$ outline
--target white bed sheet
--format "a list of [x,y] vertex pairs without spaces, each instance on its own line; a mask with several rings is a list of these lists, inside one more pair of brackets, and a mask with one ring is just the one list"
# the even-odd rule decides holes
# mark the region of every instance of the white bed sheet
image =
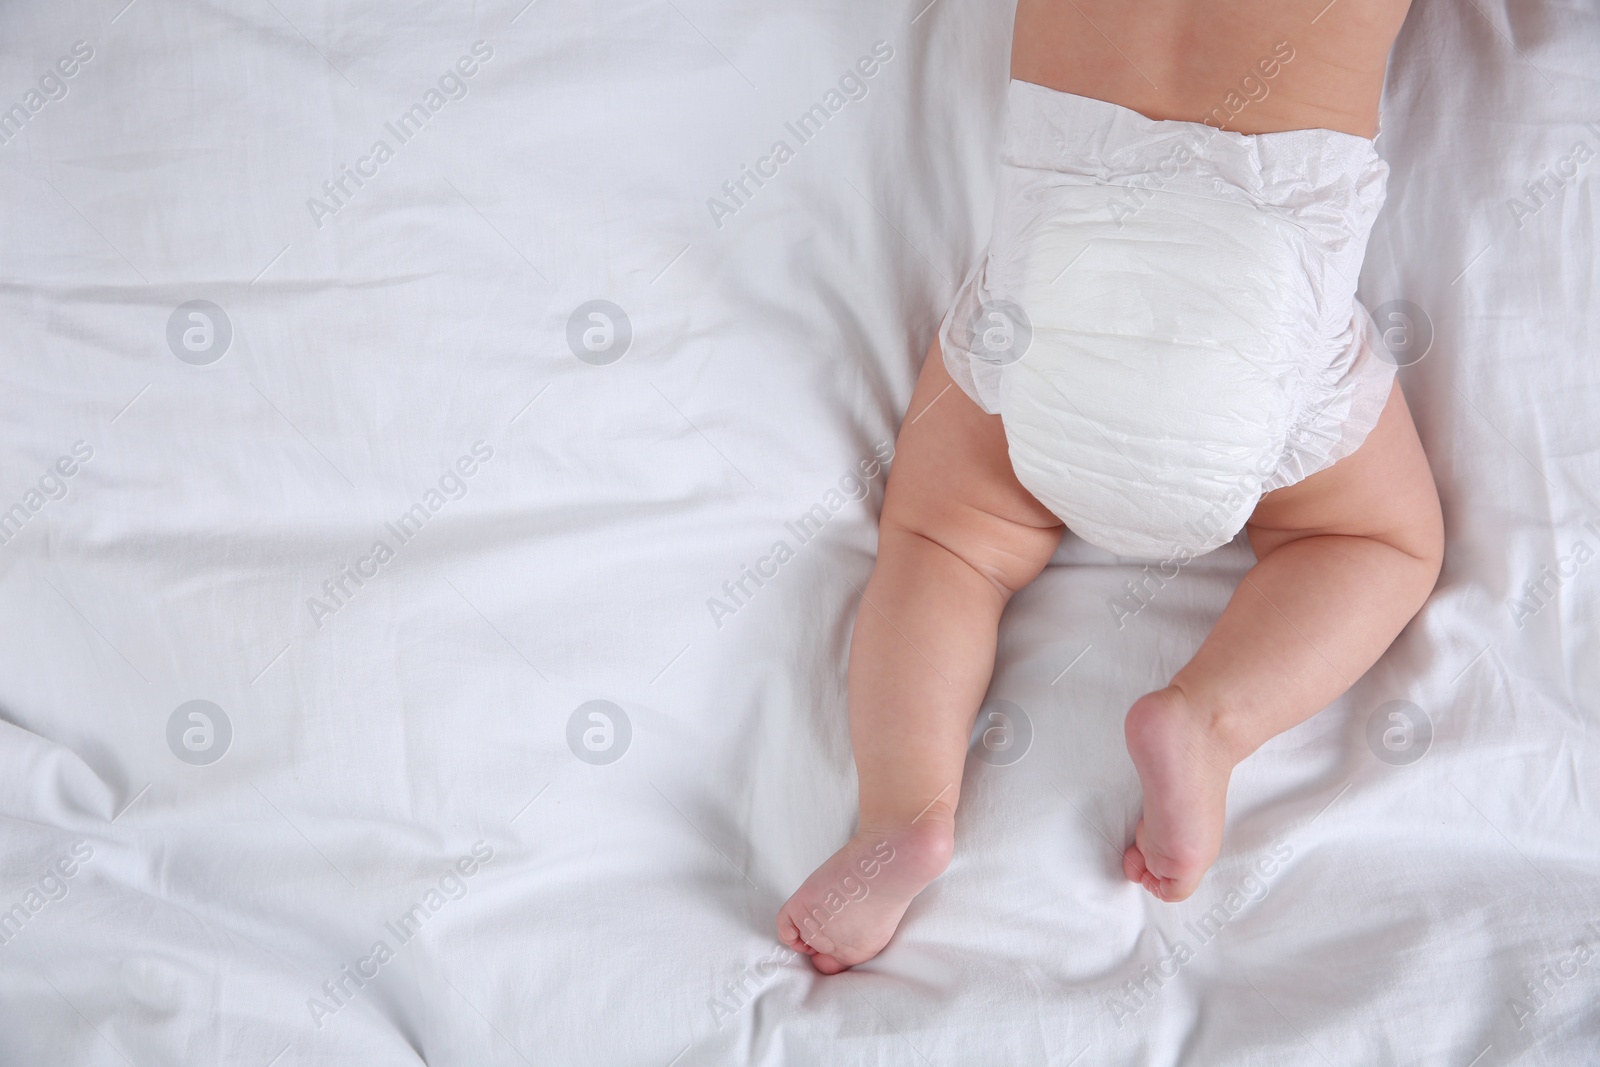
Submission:
[[[1010,766],[973,761],[955,861],[877,961],[834,979],[773,951],[773,911],[850,830],[854,799],[842,682],[849,622],[872,559],[886,448],[944,304],[984,239],[1012,13],[963,0],[878,6],[532,3],[410,6],[301,0],[63,2],[0,7],[0,107],[23,106],[0,148],[0,508],[22,505],[0,563],[0,1064],[463,1064],[1571,1064],[1600,1062],[1600,782],[1593,742],[1600,678],[1600,418],[1595,237],[1600,19],[1583,4],[1418,1],[1396,49],[1379,147],[1394,169],[1362,283],[1368,306],[1410,300],[1431,322],[1433,350],[1401,373],[1445,497],[1451,545],[1438,593],[1386,658],[1335,707],[1270,744],[1235,775],[1226,852],[1192,901],[1164,907],[1119,878],[1116,855],[1138,812],[1137,782],[1121,745],[1121,712],[1191,652],[1249,560],[1237,545],[1188,566],[1136,613],[1110,608],[1142,571],[1075,542],[1009,612],[992,695],[1024,709],[1032,747]],[[1366,740],[1372,715],[1393,699],[1420,707],[1433,735],[1422,759],[1384,763]],[[575,359],[568,318],[595,298],[623,308],[633,336],[621,360]],[[790,127],[816,103],[839,110],[803,139]],[[612,735],[578,708],[608,700]],[[388,526],[420,503],[406,537]]]

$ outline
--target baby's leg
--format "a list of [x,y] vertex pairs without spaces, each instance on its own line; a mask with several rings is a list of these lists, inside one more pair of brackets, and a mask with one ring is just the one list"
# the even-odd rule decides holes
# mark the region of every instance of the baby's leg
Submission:
[[[1145,791],[1145,813],[1124,861],[1126,874],[1166,900],[1188,896],[1219,849],[1227,784],[1233,766],[1256,747],[1331,702],[1375,661],[1425,599],[1436,577],[1442,549],[1438,503],[1428,468],[1398,389],[1376,428],[1358,452],[1318,475],[1263,499],[1248,529],[1259,560],[1194,658],[1166,689],[1137,701],[1125,723],[1129,747]],[[1234,132],[1257,133],[1321,127],[1365,137],[1375,134],[1387,56],[1410,0],[1150,0],[1133,6],[1120,0],[1019,0],[1012,58],[1012,77],[1126,106],[1153,118],[1212,122]],[[1268,54],[1293,56],[1281,64],[1259,65]]]
[[1267,740],[1308,718],[1347,690],[1384,652],[1432,591],[1442,561],[1442,522],[1435,485],[1398,384],[1377,425],[1357,452],[1314,476],[1262,498],[1246,530],[1259,561],[1242,582],[1209,636],[1168,688],[1136,701],[1126,720],[1126,740],[1144,789],[1144,814],[1124,858],[1125,874],[1165,901],[1181,900],[1191,894],[1220,847],[1226,791],[1232,767]]
[[871,958],[888,942],[912,898],[945,869],[953,847],[953,825],[970,731],[992,674],[998,623],[1008,599],[1041,572],[1059,541],[1063,527],[1014,478],[1000,417],[987,415],[949,378],[936,343],[924,365],[900,434],[881,518],[877,561],[856,614],[848,671],[851,735],[859,782],[860,826],[851,841],[816,871],[781,909],[778,934],[792,949],[810,954],[817,969],[830,974]]

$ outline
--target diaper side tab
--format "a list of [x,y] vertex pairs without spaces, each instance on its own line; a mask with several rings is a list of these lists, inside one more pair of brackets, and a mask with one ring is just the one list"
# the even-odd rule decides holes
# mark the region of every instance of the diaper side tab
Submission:
[[1319,388],[1311,392],[1287,435],[1280,463],[1264,484],[1264,492],[1292,485],[1323,470],[1356,451],[1376,425],[1395,385],[1397,367],[1380,353],[1386,352],[1380,331],[1366,307],[1354,299],[1349,342],[1324,375]]

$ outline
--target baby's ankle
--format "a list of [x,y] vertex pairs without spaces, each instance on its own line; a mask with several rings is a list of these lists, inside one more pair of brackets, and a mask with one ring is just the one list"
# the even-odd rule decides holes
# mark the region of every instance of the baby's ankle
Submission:
[[953,833],[955,813],[959,798],[959,787],[953,784],[945,786],[937,795],[913,799],[882,795],[862,796],[859,803],[858,832],[885,835],[902,832],[914,826],[934,825],[944,827]]
[[1255,746],[1240,732],[1238,710],[1221,695],[1213,692],[1203,685],[1175,680],[1166,688],[1149,694],[1134,705],[1148,701],[1158,704],[1165,714],[1179,714],[1204,735],[1211,756],[1222,768],[1230,771],[1254,750]]
[[919,881],[930,880],[943,872],[949,864],[954,848],[953,813],[930,813],[910,820],[900,819],[897,826],[863,820],[855,836],[857,840],[872,847],[885,864],[897,867]]

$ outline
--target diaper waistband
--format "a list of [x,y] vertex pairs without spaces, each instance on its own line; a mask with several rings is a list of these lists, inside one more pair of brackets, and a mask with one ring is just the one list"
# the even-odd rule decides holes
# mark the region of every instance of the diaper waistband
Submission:
[[1128,188],[1131,210],[1137,207],[1140,194],[1152,190],[1249,204],[1291,220],[1335,249],[1354,233],[1364,238],[1383,203],[1388,168],[1368,139],[1332,130],[1312,129],[1245,135],[1194,122],[1152,119],[1120,105],[1013,79],[1008,92],[1008,120],[1001,158],[1011,167],[1059,175],[1064,183],[1084,182]]

